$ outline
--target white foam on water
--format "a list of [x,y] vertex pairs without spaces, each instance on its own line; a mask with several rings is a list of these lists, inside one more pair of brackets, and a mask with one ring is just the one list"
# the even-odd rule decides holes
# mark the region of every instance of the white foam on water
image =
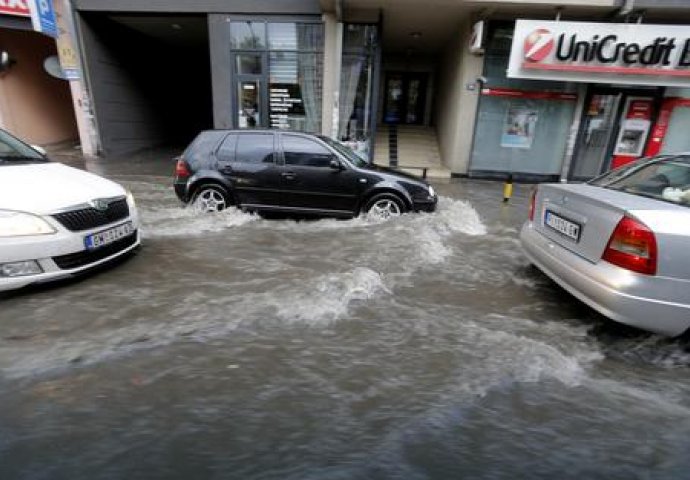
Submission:
[[432,218],[439,232],[463,233],[467,235],[478,236],[487,234],[487,229],[478,213],[470,203],[466,201],[453,199],[446,197],[439,197],[438,210],[433,214],[427,214],[423,215],[424,220]]
[[158,207],[139,210],[141,218],[145,237],[177,237],[196,236],[208,233],[214,233],[241,226],[257,220],[259,216],[243,212],[235,208],[229,208],[221,212],[210,214],[201,213],[192,208],[168,207]]
[[[470,368],[476,373],[472,378],[466,378],[461,374],[457,393],[484,396],[493,388],[507,382],[535,383],[547,379],[554,379],[569,387],[579,386],[588,381],[590,368],[605,358],[598,348],[584,341],[587,334],[587,328],[576,328],[556,322],[535,322],[528,319],[512,318],[493,314],[476,321],[463,322],[460,326],[463,330],[464,345],[473,350],[480,349],[490,353],[482,358],[481,365],[474,365]],[[554,342],[554,338],[562,341]]]
[[685,369],[690,366],[690,348],[686,340],[672,339],[656,335],[651,335],[637,339],[624,339],[607,345],[607,355],[614,358],[621,358],[627,361],[646,364],[666,369]]
[[[181,299],[171,312],[168,319],[152,321],[148,319],[115,328],[111,327],[87,332],[76,332],[65,338],[46,338],[42,340],[43,345],[18,343],[2,345],[0,359],[4,359],[0,369],[3,375],[9,378],[16,378],[77,366],[89,365],[127,355],[140,350],[147,350],[183,341],[200,341],[227,335],[238,327],[244,319],[241,315],[227,315],[231,301],[211,297],[201,292],[194,292]],[[127,308],[122,308],[121,315],[128,315]]]
[[357,267],[354,269],[343,273],[323,275],[300,286],[298,291],[284,292],[273,294],[264,300],[275,308],[279,318],[291,322],[304,322],[310,324],[320,324],[326,322],[332,322],[348,314],[350,306],[353,302],[367,300],[390,292],[380,274],[368,268]]
[[[246,292],[225,296],[217,294],[218,284],[198,285],[196,289],[179,298],[169,311],[165,319],[146,319],[118,327],[109,327],[106,322],[96,330],[85,332],[78,331],[61,338],[45,338],[36,343],[5,343],[0,349],[0,372],[8,378],[17,378],[77,366],[89,365],[128,355],[137,351],[146,350],[186,341],[204,342],[229,335],[244,322],[259,322],[268,318],[277,318],[280,324],[303,323],[312,327],[332,323],[348,315],[352,304],[390,293],[381,275],[369,268],[357,267],[345,272],[318,276],[300,283],[292,283],[285,287],[258,293]],[[129,309],[123,308],[117,316],[128,316]],[[130,307],[135,310],[142,304],[138,303]]]

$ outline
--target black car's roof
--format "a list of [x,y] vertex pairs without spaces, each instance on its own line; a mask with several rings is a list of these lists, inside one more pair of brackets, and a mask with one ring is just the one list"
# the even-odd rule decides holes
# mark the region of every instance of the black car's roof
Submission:
[[265,133],[286,133],[314,137],[319,137],[319,134],[310,133],[299,131],[283,129],[257,128],[252,128],[250,129],[206,129],[201,131],[200,133],[212,132],[229,133],[250,133],[254,132]]

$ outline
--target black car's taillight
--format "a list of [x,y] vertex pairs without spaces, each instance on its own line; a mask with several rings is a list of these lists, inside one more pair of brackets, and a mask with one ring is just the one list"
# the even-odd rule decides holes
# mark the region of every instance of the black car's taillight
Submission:
[[187,178],[191,176],[191,172],[187,163],[181,158],[179,158],[176,163],[175,172],[175,176],[178,178]]

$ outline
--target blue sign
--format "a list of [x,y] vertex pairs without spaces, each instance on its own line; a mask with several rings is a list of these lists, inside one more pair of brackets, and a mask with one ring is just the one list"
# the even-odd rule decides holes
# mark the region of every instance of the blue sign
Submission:
[[29,0],[28,2],[32,20],[32,25],[34,30],[54,38],[58,38],[58,30],[54,8],[51,0]]

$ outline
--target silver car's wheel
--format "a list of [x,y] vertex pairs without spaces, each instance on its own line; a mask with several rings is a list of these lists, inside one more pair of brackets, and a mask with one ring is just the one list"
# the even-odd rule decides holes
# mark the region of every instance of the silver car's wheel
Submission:
[[220,187],[212,186],[201,186],[194,196],[192,203],[193,208],[202,213],[210,213],[219,212],[227,208],[229,202],[226,194]]
[[366,205],[365,209],[367,216],[376,220],[386,220],[391,218],[400,216],[404,211],[404,207],[402,202],[399,198],[392,194],[380,194],[373,197]]

